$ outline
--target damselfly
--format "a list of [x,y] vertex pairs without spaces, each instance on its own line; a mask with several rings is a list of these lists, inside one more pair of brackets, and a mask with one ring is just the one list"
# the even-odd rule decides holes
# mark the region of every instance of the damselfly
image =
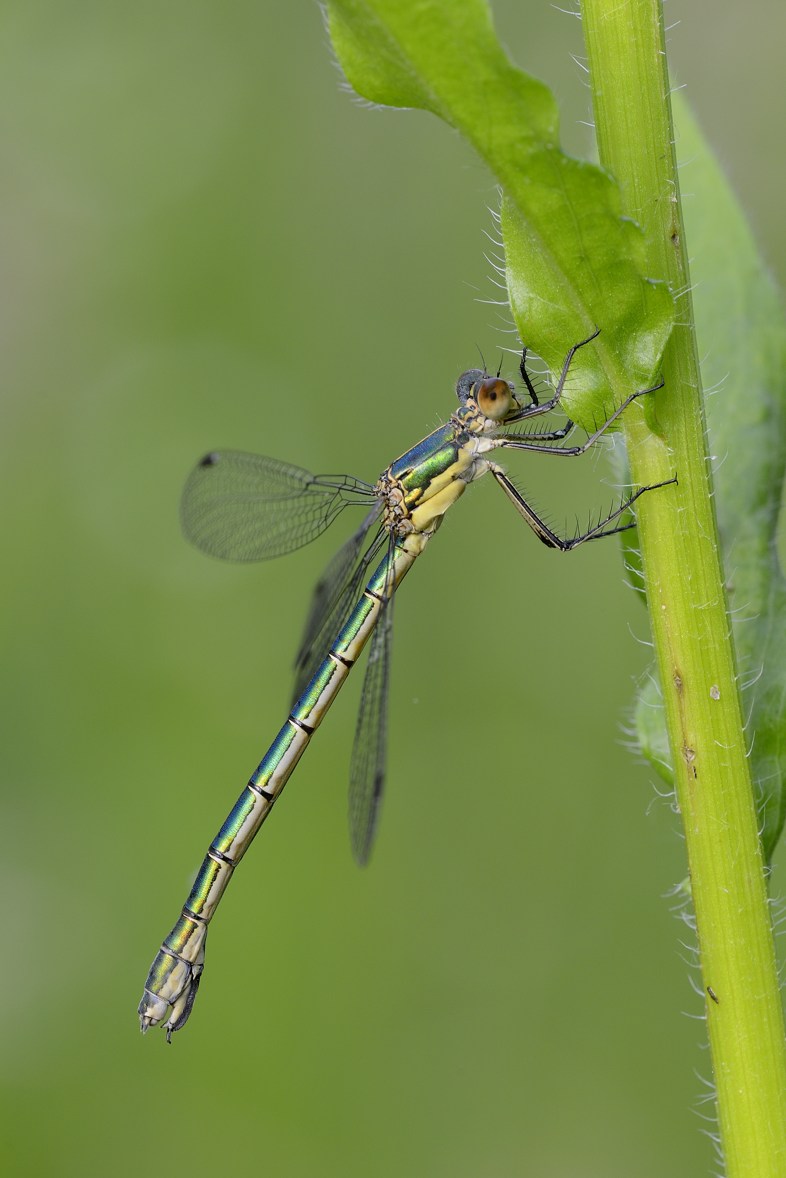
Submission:
[[525,521],[545,545],[567,553],[581,544],[634,526],[622,516],[648,487],[638,489],[587,532],[563,540],[537,515],[492,455],[508,448],[576,457],[590,448],[635,399],[662,386],[632,393],[580,446],[560,446],[575,427],[569,419],[553,430],[521,432],[509,428],[557,409],[574,354],[598,333],[569,350],[551,398],[539,403],[522,354],[520,370],[528,401],[521,403],[511,383],[478,369],[464,372],[457,381],[458,407],[447,422],[393,462],[373,485],[346,476],[318,476],[269,458],[231,450],[207,454],[190,476],[183,494],[182,521],[186,537],[210,555],[238,561],[262,560],[292,551],[317,537],[349,505],[366,506],[364,521],[333,558],[316,587],[296,663],[295,698],[289,716],[211,844],[178,921],[164,941],[150,969],[139,1010],[142,1031],[163,1023],[169,1041],[190,1016],[203,969],[207,928],[237,863],[241,860],[369,638],[371,642],[351,760],[349,807],[352,847],[359,864],[368,860],[379,812],[385,776],[386,717],[394,591],[441,524],[444,514],[475,479],[490,472]]

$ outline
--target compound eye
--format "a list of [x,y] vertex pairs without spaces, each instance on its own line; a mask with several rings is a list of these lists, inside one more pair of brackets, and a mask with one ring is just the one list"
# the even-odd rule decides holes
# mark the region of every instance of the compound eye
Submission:
[[502,420],[509,414],[514,404],[511,386],[504,380],[492,377],[479,382],[475,387],[475,398],[479,408],[484,415],[494,421]]

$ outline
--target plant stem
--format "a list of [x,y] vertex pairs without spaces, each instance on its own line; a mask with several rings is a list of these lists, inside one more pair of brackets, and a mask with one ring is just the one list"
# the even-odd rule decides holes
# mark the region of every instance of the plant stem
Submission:
[[786,1064],[783,1021],[767,897],[714,516],[688,266],[683,233],[660,0],[583,0],[582,7],[601,162],[621,183],[623,212],[644,228],[648,272],[653,279],[665,280],[678,298],[679,317],[663,359],[664,390],[657,394],[655,434],[639,419],[628,424],[628,440],[632,479],[641,486],[677,472],[680,485],[645,497],[637,514],[645,581],[671,745],[677,796],[684,824],[723,1149],[729,1178],[775,1178],[786,1173]]

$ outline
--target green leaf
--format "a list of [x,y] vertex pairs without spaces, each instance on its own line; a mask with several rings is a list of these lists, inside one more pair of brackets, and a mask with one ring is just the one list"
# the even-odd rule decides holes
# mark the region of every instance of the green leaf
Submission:
[[652,766],[670,786],[674,786],[674,779],[669,742],[666,728],[663,701],[654,666],[649,676],[639,690],[636,702],[635,727],[637,742]]
[[569,157],[560,150],[557,108],[549,89],[511,64],[496,39],[488,6],[481,0],[328,0],[328,21],[335,52],[350,84],[362,97],[379,104],[426,109],[457,129],[476,150],[503,188],[502,229],[511,306],[520,336],[557,373],[569,347],[602,328],[597,342],[577,355],[565,401],[569,414],[590,430],[630,391],[652,384],[673,320],[673,302],[665,285],[653,283],[642,273],[643,241],[639,228],[621,217],[618,191],[610,177],[596,166]]
[[[693,259],[694,303],[705,387],[711,390],[705,406],[714,468],[715,501],[740,678],[750,737],[752,767],[765,857],[770,858],[784,824],[786,768],[786,583],[777,554],[777,532],[786,468],[786,325],[779,293],[758,252],[753,236],[726,180],[684,102],[675,103],[680,158],[685,161],[681,176],[690,195],[684,202],[687,238]],[[636,727],[645,753],[662,776],[667,761],[664,720],[656,691],[648,684],[637,706]]]

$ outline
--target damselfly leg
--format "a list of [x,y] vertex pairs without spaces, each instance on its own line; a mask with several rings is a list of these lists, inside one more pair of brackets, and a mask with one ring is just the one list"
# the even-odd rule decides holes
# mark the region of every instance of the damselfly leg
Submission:
[[[587,541],[623,532],[635,526],[635,520],[616,523],[645,492],[676,483],[676,477],[637,489],[623,500],[616,508],[585,532],[567,539],[561,537],[537,514],[502,468],[495,464],[490,464],[491,472],[518,512],[544,544],[559,551],[568,552]],[[498,447],[577,458],[595,445],[633,402],[639,398],[655,392],[663,386],[662,380],[654,386],[632,392],[580,446],[562,447],[546,444],[565,439],[573,430],[576,424],[570,419],[554,430],[529,433],[523,437],[515,434],[501,434],[497,439]],[[535,397],[532,404],[525,407],[511,420],[520,421],[547,413],[559,406],[572,361],[578,350],[598,337],[598,329],[592,335],[572,347],[567,353],[552,398],[539,404]],[[526,370],[526,347],[522,353],[520,369],[530,396],[533,397],[532,384]]]

